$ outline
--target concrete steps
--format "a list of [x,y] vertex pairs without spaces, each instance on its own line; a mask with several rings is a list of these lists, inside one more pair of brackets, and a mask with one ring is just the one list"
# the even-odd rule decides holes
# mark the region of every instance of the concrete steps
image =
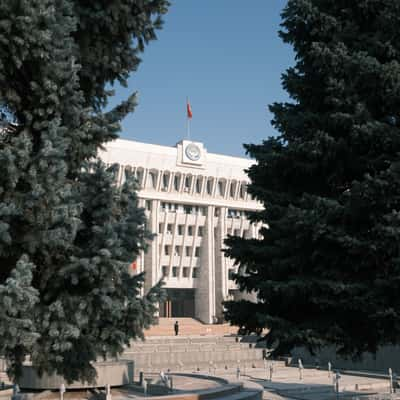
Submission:
[[131,341],[131,348],[135,348],[139,349],[147,345],[156,346],[154,347],[168,345],[173,346],[182,345],[186,346],[199,345],[244,345],[249,347],[249,343],[245,342],[242,342],[240,337],[234,336],[212,336],[190,335],[183,336],[170,336],[148,337],[143,341]]
[[179,325],[179,335],[187,336],[198,335],[216,335],[220,336],[232,334],[237,334],[237,327],[233,327],[228,324],[204,324],[199,321],[192,318],[159,318],[159,323],[144,332],[145,337],[154,336],[170,336],[175,334],[174,327],[175,322],[178,321]]
[[171,371],[194,370],[206,370],[210,368],[230,368],[235,367],[239,364],[243,366],[252,367],[263,367],[264,363],[264,352],[262,348],[255,348],[253,343],[240,343],[237,338],[233,336],[205,336],[179,337],[148,337],[146,341],[134,342],[123,353],[122,358],[127,359],[134,360],[135,364],[135,371],[154,372],[170,369]]

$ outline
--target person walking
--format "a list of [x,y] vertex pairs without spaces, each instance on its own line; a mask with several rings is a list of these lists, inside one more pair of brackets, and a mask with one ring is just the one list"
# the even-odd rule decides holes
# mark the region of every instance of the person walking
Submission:
[[179,324],[177,320],[174,325],[174,329],[176,337],[179,333]]

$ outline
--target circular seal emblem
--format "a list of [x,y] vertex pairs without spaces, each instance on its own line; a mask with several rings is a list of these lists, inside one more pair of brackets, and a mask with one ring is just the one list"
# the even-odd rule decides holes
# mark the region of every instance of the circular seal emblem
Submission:
[[185,152],[186,156],[192,161],[198,161],[200,158],[201,154],[200,150],[198,146],[194,144],[190,144],[186,147]]

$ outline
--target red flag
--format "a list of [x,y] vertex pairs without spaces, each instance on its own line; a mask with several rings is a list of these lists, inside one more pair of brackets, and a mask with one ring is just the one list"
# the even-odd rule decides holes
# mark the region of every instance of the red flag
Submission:
[[137,262],[136,260],[131,263],[130,267],[132,271],[136,272],[137,268]]
[[191,106],[188,100],[187,102],[187,118],[191,119],[192,117],[192,113]]

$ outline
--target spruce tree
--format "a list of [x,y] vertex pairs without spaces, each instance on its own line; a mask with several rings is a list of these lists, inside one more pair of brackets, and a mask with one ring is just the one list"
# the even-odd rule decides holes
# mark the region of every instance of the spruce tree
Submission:
[[152,323],[160,290],[159,285],[142,297],[143,275],[130,276],[128,266],[145,246],[151,235],[146,231],[144,211],[139,208],[134,177],[129,175],[121,189],[115,186],[115,168],[106,166],[95,158],[103,143],[117,138],[121,119],[135,108],[136,94],[107,112],[107,100],[114,94],[110,89],[115,82],[126,86],[128,75],[137,69],[140,61],[139,56],[160,27],[169,3],[165,0],[11,0],[0,2],[0,321],[0,355],[8,360],[10,376],[15,380],[20,376],[22,363],[28,356],[39,372],[62,374],[68,381],[76,379],[93,380],[95,372],[91,363],[101,357],[118,355],[133,338],[142,337],[144,329]]
[[253,220],[264,222],[261,239],[229,238],[227,253],[240,266],[236,279],[241,290],[258,293],[258,302],[226,302],[226,318],[248,332],[269,328],[268,344],[274,347],[276,354],[286,353],[294,346],[303,345],[312,351],[328,344],[334,344],[340,354],[357,356],[365,351],[374,352],[382,345],[400,343],[400,30],[400,3],[392,0],[289,0],[282,14],[283,20],[280,36],[293,47],[296,55],[295,65],[283,74],[283,86],[292,98],[290,102],[273,104],[270,109],[274,116],[272,123],[280,134],[257,145],[246,145],[247,151],[257,162],[248,170],[251,181],[248,191],[264,205],[264,210],[253,214]]

